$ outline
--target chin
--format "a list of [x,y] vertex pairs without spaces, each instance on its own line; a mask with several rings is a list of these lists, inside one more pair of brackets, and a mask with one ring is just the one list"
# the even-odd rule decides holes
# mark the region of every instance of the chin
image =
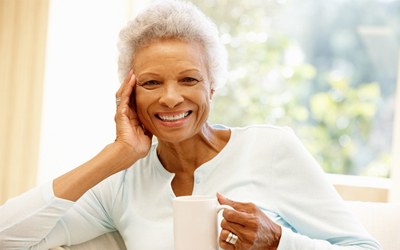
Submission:
[[189,139],[193,137],[193,135],[191,136],[182,134],[182,132],[178,132],[180,133],[158,133],[154,135],[156,136],[158,141],[169,143],[173,143],[174,144],[182,142]]

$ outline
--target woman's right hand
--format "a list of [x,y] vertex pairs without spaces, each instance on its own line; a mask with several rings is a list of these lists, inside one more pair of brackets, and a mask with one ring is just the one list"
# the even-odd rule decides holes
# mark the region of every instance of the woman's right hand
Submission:
[[114,143],[127,147],[129,153],[131,151],[132,161],[135,161],[139,158],[146,156],[151,146],[152,134],[143,127],[136,112],[135,105],[135,99],[134,91],[136,83],[136,79],[132,69],[116,93],[116,99],[120,100],[117,108],[115,117],[116,127],[116,139]]
[[53,191],[56,197],[73,201],[77,200],[90,189],[108,177],[122,170],[129,168],[133,163],[147,155],[151,147],[152,135],[143,128],[134,107],[135,102],[134,97],[134,87],[136,83],[136,79],[131,70],[127,77],[117,92],[116,97],[120,100],[116,112],[115,118],[117,135],[114,143],[108,145],[99,153],[93,158],[76,168],[53,180]]

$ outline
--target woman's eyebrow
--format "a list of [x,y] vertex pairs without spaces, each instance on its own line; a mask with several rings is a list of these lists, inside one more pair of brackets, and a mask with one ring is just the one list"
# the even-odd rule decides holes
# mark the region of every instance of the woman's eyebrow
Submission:
[[150,72],[143,72],[144,73],[140,73],[138,76],[137,74],[137,78],[139,78],[147,76],[159,77],[161,75],[156,73]]
[[192,73],[200,73],[200,70],[196,68],[190,68],[192,69],[187,69],[179,72],[179,74]]

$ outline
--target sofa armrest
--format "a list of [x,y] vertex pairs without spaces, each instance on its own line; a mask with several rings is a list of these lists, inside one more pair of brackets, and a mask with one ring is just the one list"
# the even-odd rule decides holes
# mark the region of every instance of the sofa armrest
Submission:
[[360,221],[371,235],[373,237],[380,243],[383,249],[388,250],[395,250],[400,249],[400,203],[392,203],[370,202],[348,201],[346,203],[350,209],[354,214]]
[[127,249],[123,240],[121,236],[118,231],[113,231],[115,232],[110,232],[97,237],[91,240],[84,242],[80,244],[69,246],[62,246],[50,249],[53,250],[97,250],[101,248],[102,249],[122,250],[126,250]]

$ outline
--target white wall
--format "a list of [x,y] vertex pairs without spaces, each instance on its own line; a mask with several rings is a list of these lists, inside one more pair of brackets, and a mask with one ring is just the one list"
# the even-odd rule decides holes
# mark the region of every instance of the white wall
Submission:
[[119,81],[117,75],[117,45],[118,32],[125,23],[127,15],[134,11],[128,9],[134,7],[133,0],[108,1],[90,0],[52,0],[50,7],[45,82],[45,90],[43,102],[43,109],[38,178],[38,183],[42,183],[55,177],[87,161],[107,144],[113,142],[115,137],[114,119],[115,103],[114,95],[119,86]]

